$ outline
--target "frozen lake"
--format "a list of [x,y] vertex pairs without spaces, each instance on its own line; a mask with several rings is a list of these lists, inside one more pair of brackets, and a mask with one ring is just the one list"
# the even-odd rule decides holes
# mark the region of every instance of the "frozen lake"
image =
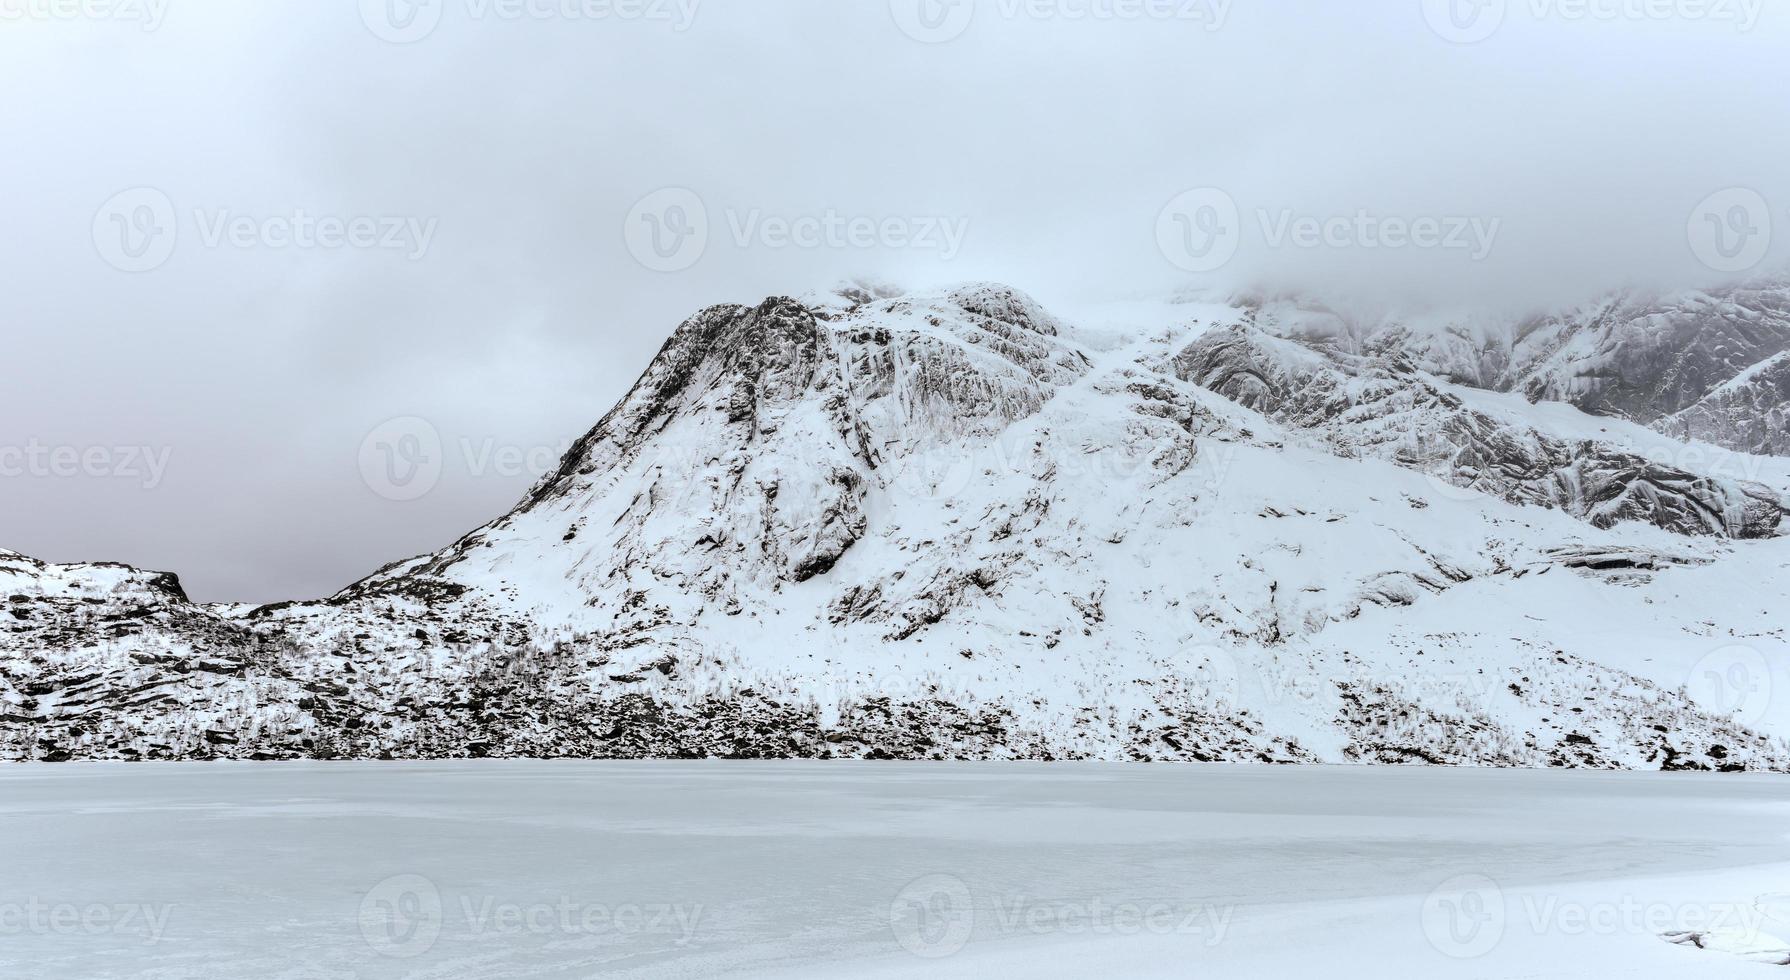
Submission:
[[1748,776],[1458,770],[1081,765],[482,762],[474,763],[0,766],[0,976],[37,978],[568,978],[592,976],[1084,976],[1771,977],[1776,973],[1741,955],[1668,943],[1662,933],[1692,931],[1759,957],[1790,944],[1790,779]]

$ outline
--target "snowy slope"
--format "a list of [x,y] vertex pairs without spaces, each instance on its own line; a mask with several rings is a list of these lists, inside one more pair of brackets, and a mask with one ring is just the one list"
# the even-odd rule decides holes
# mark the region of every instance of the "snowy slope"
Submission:
[[[233,615],[192,605],[152,575],[6,559],[13,622],[0,628],[0,752],[16,757],[677,755],[1311,760],[1664,768],[1790,768],[1790,719],[1769,688],[1785,687],[1783,483],[1663,461],[1611,439],[1453,385],[1397,351],[1356,352],[1280,339],[1252,305],[1121,306],[1072,324],[1004,285],[919,293],[855,284],[831,294],[707,309],[679,327],[634,388],[513,511],[438,552],[391,565],[323,603],[282,604]],[[69,605],[70,581],[98,601]]]

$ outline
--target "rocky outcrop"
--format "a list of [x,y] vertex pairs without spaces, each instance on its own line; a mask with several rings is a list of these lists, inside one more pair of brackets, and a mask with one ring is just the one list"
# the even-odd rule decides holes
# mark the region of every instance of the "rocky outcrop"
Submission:
[[1790,283],[1772,281],[1664,296],[1621,295],[1571,311],[1529,319],[1517,325],[1512,371],[1495,386],[1520,390],[1534,400],[1569,401],[1587,411],[1652,424],[1695,405],[1718,388],[1763,361],[1790,349]]
[[1790,452],[1785,434],[1790,411],[1790,371],[1783,359],[1790,350],[1790,278],[1776,277],[1711,289],[1659,294],[1624,291],[1566,309],[1510,319],[1482,316],[1352,316],[1300,297],[1248,296],[1240,300],[1270,332],[1319,348],[1352,354],[1397,358],[1449,382],[1497,391],[1521,393],[1531,400],[1568,402],[1587,412],[1637,422],[1677,438],[1697,439],[1740,452],[1778,454]]
[[1204,334],[1171,360],[1174,374],[1287,425],[1316,433],[1330,450],[1342,455],[1378,457],[1429,474],[1455,487],[1486,493],[1508,502],[1557,508],[1602,528],[1624,521],[1643,521],[1680,534],[1757,538],[1777,536],[1786,508],[1776,494],[1763,486],[1715,479],[1668,467],[1616,447],[1589,441],[1569,442],[1474,411],[1458,397],[1445,392],[1400,357],[1321,353],[1268,335],[1248,323]]
[[1790,456],[1790,353],[1778,355],[1757,365],[1717,388],[1689,407],[1654,423],[1655,428],[1676,438],[1708,442],[1741,452],[1765,455]]

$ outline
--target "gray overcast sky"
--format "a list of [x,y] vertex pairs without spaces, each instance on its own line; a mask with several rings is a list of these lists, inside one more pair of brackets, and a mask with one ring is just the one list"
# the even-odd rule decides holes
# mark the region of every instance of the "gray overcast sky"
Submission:
[[[116,560],[179,572],[196,599],[257,601],[325,595],[387,561],[435,548],[510,507],[549,457],[608,410],[680,319],[704,305],[800,291],[855,272],[911,282],[1006,280],[1050,302],[1211,282],[1305,288],[1397,303],[1540,304],[1580,298],[1621,282],[1689,286],[1715,277],[1687,233],[1687,220],[1716,191],[1722,216],[1765,200],[1783,255],[1790,234],[1789,11],[1754,0],[1493,0],[1472,19],[1472,3],[1171,0],[639,0],[254,0],[0,0],[0,176],[6,184],[0,300],[0,546],[55,560]],[[1462,247],[1367,248],[1371,234],[1349,223],[1340,244],[1297,245],[1292,220],[1365,213],[1441,227],[1463,218]],[[392,418],[420,417],[445,448],[429,493],[384,483],[362,448],[408,454],[419,431]],[[1215,254],[1208,236],[1236,221],[1239,236]]]

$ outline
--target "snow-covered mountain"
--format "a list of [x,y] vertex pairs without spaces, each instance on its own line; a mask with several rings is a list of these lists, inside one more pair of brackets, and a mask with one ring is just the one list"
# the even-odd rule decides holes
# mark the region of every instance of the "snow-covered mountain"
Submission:
[[1790,455],[1790,351],[1754,365],[1706,394],[1694,404],[1656,422],[1655,428],[1680,438],[1705,441],[1748,453],[1783,456]]
[[[1109,758],[1790,769],[1790,700],[1783,612],[1790,607],[1789,460],[1712,452],[1631,422],[1512,394],[1578,396],[1529,384],[1547,358],[1479,345],[1480,375],[1457,370],[1465,333],[1315,329],[1323,315],[1285,302],[1134,304],[1054,315],[1011,287],[983,285],[920,293],[854,283],[834,292],[705,310],[681,325],[629,393],[513,511],[437,552],[391,565],[326,600],[245,609],[191,604],[174,577],[109,565],[56,566],[0,551],[0,755],[16,758],[550,755]],[[1650,396],[1655,424],[1717,396],[1777,383],[1770,368]],[[1581,325],[1531,329],[1525,336],[1612,336]],[[1737,330],[1765,352],[1769,329]]]
[[1511,319],[1478,316],[1412,315],[1351,315],[1299,298],[1257,296],[1245,298],[1272,332],[1350,352],[1401,355],[1424,370],[1467,386],[1522,393],[1532,401],[1566,401],[1592,414],[1633,421],[1679,437],[1693,438],[1744,453],[1785,454],[1790,448],[1785,422],[1790,410],[1790,274],[1704,290],[1660,294],[1624,290],[1567,309]]

